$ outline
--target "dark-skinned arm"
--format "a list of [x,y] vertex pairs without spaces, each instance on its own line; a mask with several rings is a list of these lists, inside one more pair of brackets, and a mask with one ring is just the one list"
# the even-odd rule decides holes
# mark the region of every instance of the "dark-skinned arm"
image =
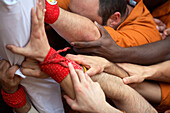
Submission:
[[130,63],[141,64],[145,65],[157,63],[163,61],[169,60],[170,58],[170,36],[169,36],[164,40],[136,47],[123,48],[118,46],[108,33],[102,26],[98,25],[98,27],[101,33],[102,37],[99,39],[95,41],[87,42],[73,42],[71,43],[74,48],[78,53],[95,55],[104,57],[105,58],[112,62],[126,62]]

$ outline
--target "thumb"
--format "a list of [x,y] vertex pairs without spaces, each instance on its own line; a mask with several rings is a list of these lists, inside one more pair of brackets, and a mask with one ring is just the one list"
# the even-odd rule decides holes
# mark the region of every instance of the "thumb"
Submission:
[[107,32],[103,26],[99,24],[95,21],[94,23],[95,23],[101,34],[105,34]]
[[27,56],[27,52],[26,52],[25,48],[19,47],[14,46],[16,45],[7,45],[6,48],[10,50],[12,52],[19,55]]
[[86,74],[90,76],[91,76],[95,75],[99,73],[99,70],[98,70],[93,67],[90,68],[90,69],[86,71]]
[[127,77],[123,78],[124,85],[125,84],[137,83],[138,80],[137,80],[135,76],[129,76],[131,77]]
[[65,95],[62,97],[64,97],[68,104],[70,106],[75,103],[74,100],[69,97],[70,96]]

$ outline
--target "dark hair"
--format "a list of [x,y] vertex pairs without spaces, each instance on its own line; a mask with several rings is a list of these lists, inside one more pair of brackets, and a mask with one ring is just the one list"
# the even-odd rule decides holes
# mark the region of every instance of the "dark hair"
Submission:
[[101,17],[102,17],[103,21],[103,25],[106,25],[107,21],[110,17],[110,16],[116,12],[120,12],[121,16],[124,16],[126,11],[127,5],[127,4],[126,0],[99,0],[99,4],[100,2],[99,7],[98,15]]

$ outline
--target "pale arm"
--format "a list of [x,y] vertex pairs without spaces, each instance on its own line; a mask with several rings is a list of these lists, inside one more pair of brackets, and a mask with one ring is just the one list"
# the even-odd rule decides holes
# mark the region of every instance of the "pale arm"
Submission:
[[98,39],[100,37],[100,33],[98,29],[94,23],[92,21],[85,17],[69,12],[64,10],[60,8],[60,13],[59,17],[56,22],[55,22],[52,24],[51,25],[55,30],[58,33],[65,39],[69,42],[78,41],[90,41]]
[[170,61],[168,61],[155,65],[153,65],[145,68],[147,68],[146,74],[146,78],[145,79],[153,80],[158,81],[166,82],[170,83]]
[[170,83],[170,71],[169,69],[170,65],[170,61],[166,61],[164,62],[159,64],[148,66],[143,66],[132,64],[126,64],[128,63],[121,64],[117,64],[129,73],[130,77],[126,77],[122,79],[125,81],[123,82],[127,84],[134,83],[140,83],[144,81],[145,79],[159,81],[163,82],[167,82]]

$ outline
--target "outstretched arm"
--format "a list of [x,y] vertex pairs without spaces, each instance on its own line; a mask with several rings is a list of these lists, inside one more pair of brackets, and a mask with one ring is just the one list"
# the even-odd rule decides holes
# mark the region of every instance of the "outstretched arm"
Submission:
[[130,77],[126,77],[122,80],[124,80],[124,83],[128,84],[133,83],[139,83],[144,81],[145,79],[158,81],[165,82],[166,82],[170,83],[170,71],[169,69],[170,65],[170,61],[167,61],[159,64],[148,66],[142,66],[131,64],[117,64],[129,73]]
[[159,41],[152,43],[140,46],[134,47],[125,48],[119,47],[116,43],[111,37],[106,30],[102,26],[98,25],[99,30],[101,31],[102,37],[99,39],[95,41],[87,42],[73,42],[71,43],[74,47],[75,50],[80,53],[89,54],[100,56],[101,56],[113,62],[117,62],[121,63],[128,62],[126,63],[144,64],[150,64],[157,63],[163,61],[169,60],[170,58],[170,36],[169,36],[164,40]]
[[61,8],[60,9],[56,3],[56,5],[52,5],[50,4],[45,0],[46,2],[46,11],[47,9],[45,16],[45,22],[50,24],[54,29],[56,32],[60,34],[63,38],[69,42],[76,41],[90,41],[98,39],[100,36],[100,35],[99,31],[95,25],[91,20],[87,18],[74,13],[69,12]]
[[69,42],[78,41],[89,41],[98,40],[96,39],[100,38],[100,33],[95,24],[89,19],[85,17],[69,12],[64,10],[60,8],[60,14],[58,20],[52,24],[51,25],[55,30],[58,33],[66,40]]

